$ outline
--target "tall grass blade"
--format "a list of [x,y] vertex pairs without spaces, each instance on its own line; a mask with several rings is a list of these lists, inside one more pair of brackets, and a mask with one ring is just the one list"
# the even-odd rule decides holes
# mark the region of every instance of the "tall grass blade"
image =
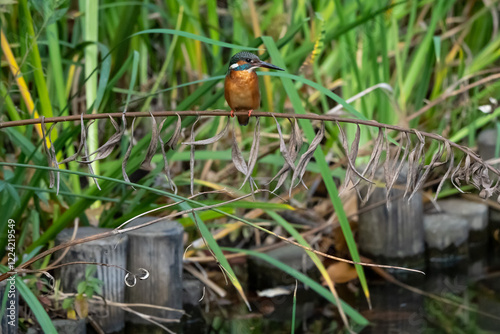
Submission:
[[341,300],[340,305],[337,305],[337,301],[331,292],[307,276],[285,264],[265,254],[252,250],[224,247],[221,249],[229,252],[246,254],[263,260],[267,262],[295,278],[309,287],[331,303],[342,308],[345,312],[353,321],[362,326],[368,325],[370,323],[365,318],[348,304]]
[[[342,304],[330,276],[327,271],[323,264],[319,258],[315,253],[308,251],[306,252],[320,272],[323,278],[327,284],[330,291],[336,300],[336,305],[338,305],[339,312],[344,323],[349,330],[349,324],[346,316],[344,311],[341,306]],[[267,215],[268,215],[277,223],[281,226],[302,245],[306,247],[311,248],[309,244],[292,225],[278,214],[278,213],[270,211],[266,211]]]
[[[246,297],[241,284],[238,279],[224,255],[221,249],[215,240],[212,235],[203,221],[195,211],[189,214],[192,220],[196,222],[199,230],[202,235],[204,240],[207,244],[206,246],[209,248],[223,270],[224,274],[228,276],[230,281],[236,289],[242,298],[246,305],[249,310],[251,310],[250,305]],[[184,210],[188,210],[192,207],[187,203],[184,202],[179,204],[180,208]]]
[[[354,238],[335,184],[331,176],[331,172],[325,159],[324,153],[320,150],[315,150],[314,156],[318,165],[326,187],[338,218],[349,250],[352,257],[355,262],[361,262],[360,258]],[[290,79],[286,78],[282,78],[282,82],[287,93],[294,107],[296,113],[304,114],[306,113],[296,89]],[[263,35],[262,39],[273,59],[273,62],[278,66],[286,69],[285,64],[272,38]],[[365,275],[361,265],[354,265],[358,274],[363,291],[370,305],[370,295]],[[298,120],[306,136],[311,143],[314,140],[315,134],[310,121]]]

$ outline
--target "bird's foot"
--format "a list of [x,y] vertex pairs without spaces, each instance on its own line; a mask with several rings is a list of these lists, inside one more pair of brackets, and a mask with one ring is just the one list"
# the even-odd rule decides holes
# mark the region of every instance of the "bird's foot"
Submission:
[[248,117],[250,117],[253,111],[252,109],[248,111]]
[[231,110],[230,115],[230,117],[234,117],[235,115],[233,110]]

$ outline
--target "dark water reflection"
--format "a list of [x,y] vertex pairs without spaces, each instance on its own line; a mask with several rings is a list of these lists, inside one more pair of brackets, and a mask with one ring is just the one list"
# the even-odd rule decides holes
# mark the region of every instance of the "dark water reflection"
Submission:
[[[368,278],[373,308],[369,310],[361,290],[354,290],[346,284],[338,284],[337,289],[341,298],[350,304],[372,323],[368,326],[355,331],[363,334],[410,333],[500,333],[500,244],[487,248],[472,248],[469,252],[469,258],[451,266],[435,265],[428,265],[425,276],[416,274],[400,275],[397,279],[424,292],[423,294],[414,292],[381,279],[370,270],[366,270]],[[197,306],[190,306],[186,311],[192,317],[186,317],[181,325],[176,328],[176,333],[291,333],[292,303],[292,295],[270,298],[259,298],[250,291],[249,296],[253,311],[249,312],[239,299],[223,300],[213,298],[209,308],[205,309]],[[334,307],[312,291],[301,288],[297,294],[296,333],[343,333],[342,324]],[[245,266],[241,266],[238,270],[245,271]],[[430,298],[430,293],[437,298]],[[490,318],[487,314],[498,318]]]
[[[495,246],[490,249],[477,247],[469,250],[469,258],[450,266],[428,265],[425,277],[406,277],[402,279],[405,283],[423,291],[422,295],[383,281],[371,282],[370,289],[372,296],[373,310],[368,310],[365,300],[356,298],[357,309],[372,323],[362,330],[362,334],[395,333],[500,333],[500,246]],[[492,318],[488,314],[497,318]]]

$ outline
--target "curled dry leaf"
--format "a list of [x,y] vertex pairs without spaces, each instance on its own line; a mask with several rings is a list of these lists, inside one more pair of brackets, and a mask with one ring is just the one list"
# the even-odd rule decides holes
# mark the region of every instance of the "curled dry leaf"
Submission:
[[[294,152],[292,157],[294,161],[295,161],[298,155],[299,154],[303,144],[303,137],[302,132],[298,126],[298,122],[295,118],[294,121],[292,125],[292,134],[290,146],[291,146],[291,151]],[[303,184],[303,185],[307,190],[307,187],[305,183],[301,177],[299,181],[299,182]],[[291,184],[293,185],[293,181]]]
[[441,190],[443,186],[445,181],[446,181],[450,174],[453,169],[454,159],[454,153],[448,141],[445,141],[444,143],[446,151],[445,153],[446,159],[444,162],[445,164],[448,160],[449,162],[449,166],[445,174],[442,178],[437,188],[436,193],[433,201],[437,200],[437,197]]
[[[190,187],[191,195],[194,195],[194,175],[195,155],[195,145],[191,145],[190,152]],[[191,128],[191,133],[190,137],[192,142],[196,141],[195,140],[195,126],[199,120],[199,117],[197,117]]]
[[[84,157],[88,160],[83,163],[91,163],[95,161],[103,159],[107,157],[111,154],[114,149],[120,142],[125,130],[126,123],[120,128],[114,119],[110,116],[110,120],[116,132],[108,139],[109,140],[89,156]],[[94,160],[89,160],[91,156],[97,154]],[[125,117],[122,118],[125,119]]]
[[357,129],[353,142],[351,146],[351,150],[349,150],[347,138],[345,133],[343,129],[340,125],[338,121],[336,121],[337,126],[339,129],[339,135],[343,148],[345,152],[348,163],[346,170],[345,182],[348,184],[352,181],[352,184],[356,184],[356,180],[351,176],[351,172],[355,174],[360,178],[364,180],[369,183],[372,183],[372,181],[366,178],[360,173],[357,170],[355,166],[355,162],[357,155],[359,145],[360,137],[360,128],[358,124]]
[[229,118],[225,126],[222,131],[214,136],[214,137],[202,140],[196,141],[183,142],[182,144],[185,145],[205,145],[212,144],[216,142],[222,138],[227,132],[229,123]]
[[470,173],[471,169],[470,167],[471,163],[471,159],[470,155],[466,155],[464,167],[461,169],[462,173],[462,175],[465,174],[465,176],[463,176],[463,179],[467,182],[470,178]]
[[[53,143],[51,138],[51,134],[53,129],[57,123],[53,123],[49,129],[48,134],[48,138],[50,145],[50,153],[52,161],[51,163],[52,167],[57,168],[59,168],[59,164],[57,160],[56,154]],[[59,194],[60,182],[60,172],[56,172],[56,194]]]
[[[493,180],[490,179],[488,166],[485,162],[479,159],[475,158],[473,163],[470,154],[466,154],[465,158],[462,158],[460,162],[453,170],[451,177],[451,182],[462,193],[464,192],[459,188],[462,184],[462,182],[466,184],[471,184],[475,187],[480,190],[480,196],[483,198],[488,198],[499,192],[498,186],[499,186],[500,179],[499,178],[494,186],[493,184]],[[451,169],[451,165],[448,170],[449,172]]]
[[438,159],[441,159],[442,156],[444,151],[444,145],[440,145],[440,146],[436,153],[434,153],[433,157],[432,155],[431,162],[426,166],[425,171],[415,184],[415,189],[414,187],[413,191],[407,200],[411,200],[418,190],[422,187],[428,176],[430,172],[434,167]]
[[165,149],[165,145],[161,137],[161,131],[165,122],[168,119],[166,118],[160,123],[159,128],[158,138],[160,142],[160,146],[162,154],[164,165],[164,172],[166,176],[170,186],[170,189],[174,191],[175,194],[177,194],[177,187],[173,181],[172,177],[171,176],[170,168],[167,157]]
[[155,154],[157,150],[159,138],[159,133],[156,120],[152,113],[150,112],[152,123],[152,133],[150,143],[148,147],[146,155],[142,163],[141,164],[141,168],[148,170],[152,169],[151,168],[151,161]]
[[134,133],[134,127],[136,118],[133,118],[132,124],[131,127],[131,132],[129,145],[128,147],[125,155],[122,162],[122,174],[125,181],[130,182],[130,180],[127,174],[126,170],[126,166],[132,150],[133,145]]
[[[85,128],[83,121],[83,114],[81,114],[81,119],[80,117],[81,124],[81,128],[83,139],[83,143],[85,156],[88,156],[89,154],[87,143],[87,130],[89,130]],[[92,164],[87,164],[89,171],[90,174],[94,174]],[[93,179],[98,189],[101,190],[97,179],[93,177]]]
[[423,152],[425,144],[425,138],[421,135],[419,131],[413,130],[419,139],[419,143],[415,147],[410,153],[408,157],[408,169],[407,180],[405,190],[404,197],[407,198],[407,194],[411,192],[415,189],[416,181],[419,175],[422,168],[422,164],[424,163],[425,159],[425,155]]
[[232,161],[236,169],[241,173],[246,176],[248,173],[248,167],[243,157],[238,145],[235,134],[235,123],[233,119],[232,140],[232,149],[231,151]]
[[[462,193],[464,193],[465,192],[460,189],[460,178],[456,176],[459,172],[461,170],[461,166],[463,161],[463,158],[462,158],[455,169],[454,169],[450,178],[451,181],[454,187]],[[457,184],[458,182],[458,186]]]
[[[402,143],[399,146],[397,153],[395,157],[394,162],[385,173],[386,181],[387,182],[389,176],[391,180],[387,183],[386,190],[387,188],[386,198],[389,199],[390,192],[393,186],[397,181],[399,177],[410,151],[411,143],[411,138],[409,134],[405,132],[406,147],[403,147],[404,141],[402,138]],[[399,161],[398,167],[394,170],[395,165]],[[400,153],[403,149],[403,155],[400,159]],[[392,177],[390,177],[391,171],[394,171]],[[388,145],[388,140],[387,143]]]
[[493,186],[492,188],[493,182],[489,176],[487,167],[483,164],[476,161],[472,166],[471,179],[471,183],[478,189],[482,189],[482,195],[490,197],[495,190]]
[[277,120],[273,114],[273,117],[276,123],[279,136],[280,144],[280,151],[285,161],[289,166],[292,170],[295,170],[294,160],[287,150],[286,146],[281,130],[281,128],[278,121]]
[[173,133],[171,137],[167,142],[165,145],[165,151],[169,151],[167,150],[170,149],[175,150],[176,148],[177,143],[180,137],[182,128],[181,129],[182,121],[182,120],[179,114],[176,114],[178,118],[177,119],[175,128]]
[[294,140],[295,142],[296,150],[297,154],[301,150],[303,143],[303,138],[302,131],[301,131],[297,120],[295,119],[294,118],[293,127]]
[[253,191],[253,180],[251,177],[251,175],[253,171],[257,161],[259,148],[260,130],[260,119],[261,118],[257,117],[254,132],[253,140],[250,152],[248,163],[247,174],[246,172],[245,178],[240,188],[241,189],[247,181],[248,180],[250,180],[252,189]]
[[[374,178],[377,170],[380,157],[384,149],[384,132],[382,128],[379,128],[378,134],[374,144],[373,150],[368,163],[362,173],[363,176],[371,180]],[[363,197],[359,191],[359,187],[355,184],[358,196],[361,200],[361,204],[365,204],[368,200],[370,196],[374,189],[373,183],[369,183],[366,191],[366,195]]]
[[[284,140],[281,134],[281,130],[277,122],[278,132],[280,137],[280,151],[284,151],[281,148],[284,145],[284,150],[287,151],[288,158],[289,162],[285,157],[285,162],[283,166],[280,170],[267,184],[269,184],[279,177],[277,184],[273,192],[279,189],[283,184],[289,174],[290,170],[294,170],[294,163],[299,153],[303,143],[302,134],[296,120],[292,124],[292,129],[290,137],[288,150],[284,144]],[[292,163],[290,166],[290,161]],[[275,117],[276,123],[277,121]]]
[[321,122],[320,128],[318,132],[314,138],[306,152],[301,156],[292,176],[292,181],[290,189],[290,195],[291,191],[296,185],[294,187],[295,180],[302,180],[303,176],[305,173],[307,165],[313,156],[314,152],[321,142],[324,136],[325,126],[324,122]]
[[[55,160],[55,165],[54,162],[53,152],[54,152],[52,143],[49,137],[47,136],[45,128],[45,117],[41,116],[42,139],[43,144],[47,157],[49,167],[56,167],[57,165],[57,160]],[[53,188],[55,183],[54,171],[50,170],[49,173],[49,188]],[[47,141],[51,142],[50,143],[50,150],[47,144]],[[49,134],[52,129],[54,125],[54,123],[49,130]]]
[[[88,123],[86,127],[84,126],[83,121],[83,113],[81,116],[81,127],[80,142],[76,151],[73,155],[61,161],[59,164],[65,164],[72,161],[75,161],[78,156],[82,150],[84,146],[84,144],[86,140],[86,135],[88,132],[89,127],[93,124],[93,120]],[[87,162],[85,161],[79,161],[77,162],[83,163]],[[125,117],[124,116],[123,119],[125,123],[126,121]]]

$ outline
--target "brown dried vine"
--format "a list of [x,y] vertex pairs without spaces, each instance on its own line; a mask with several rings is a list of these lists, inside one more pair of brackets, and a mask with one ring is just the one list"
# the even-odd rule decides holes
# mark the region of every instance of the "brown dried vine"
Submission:
[[[276,122],[281,154],[285,162],[280,171],[270,181],[278,180],[275,191],[280,188],[291,173],[290,190],[302,182],[308,164],[324,136],[324,121],[334,121],[339,129],[339,140],[347,161],[345,183],[351,183],[357,190],[360,182],[368,183],[368,190],[365,195],[358,194],[363,202],[367,201],[373,189],[377,169],[382,166],[388,195],[405,168],[406,179],[405,198],[411,198],[418,191],[435,168],[447,165],[446,171],[437,188],[436,197],[448,176],[459,191],[462,184],[471,184],[479,190],[481,197],[487,198],[500,193],[500,185],[499,178],[495,183],[490,177],[490,172],[499,176],[500,172],[485,162],[475,153],[468,148],[457,144],[439,135],[371,121],[344,118],[328,115],[303,115],[253,112],[257,119],[248,161],[245,160],[236,140],[234,128],[232,132],[232,160],[237,170],[245,176],[242,186],[248,181],[253,192],[258,186],[251,175],[257,163],[260,133],[260,117],[273,117]],[[164,171],[172,190],[177,191],[172,179],[166,153],[170,149],[175,149],[181,134],[181,116],[203,116],[228,116],[227,112],[218,111],[202,112],[184,112],[125,113],[113,114],[79,115],[82,132],[78,150],[74,155],[58,162],[49,136],[56,122],[78,119],[74,116],[47,118],[0,123],[0,128],[24,124],[45,123],[55,123],[44,135],[51,144],[49,149],[46,140],[43,141],[50,165],[57,168],[60,164],[75,160],[84,148],[84,153],[80,162],[88,165],[92,175],[91,162],[108,157],[124,136],[127,124],[126,118],[133,117],[130,142],[122,164],[123,178],[128,181],[126,165],[132,151],[134,122],[137,117],[152,117],[152,137],[142,166],[149,167],[160,143],[164,164]],[[94,152],[89,154],[86,146],[87,130],[83,123],[83,119],[101,119],[108,117],[116,132],[100,147]],[[379,128],[378,134],[373,143],[372,152],[368,162],[362,171],[358,170],[355,164],[358,156],[361,134],[360,124]],[[320,121],[321,126],[305,153],[299,154],[302,147],[302,134],[296,119],[308,119]],[[222,131],[212,138],[195,141],[194,134],[195,123],[192,127],[190,140],[181,144],[191,146],[191,192],[194,192],[194,146],[199,145],[210,145],[223,138],[227,133],[229,126],[229,119]],[[177,119],[170,139],[165,144],[160,135],[166,120],[162,120],[158,127],[155,117],[176,115]],[[277,118],[288,118],[292,125],[287,145]],[[346,133],[340,123],[356,124],[356,131],[353,141],[349,145]],[[430,157],[426,149],[431,139],[439,142],[438,148]],[[390,139],[387,130],[400,131],[402,135],[399,142]],[[463,156],[458,164],[454,165],[455,155],[454,150],[462,151]],[[59,183],[59,174],[55,183],[54,173],[50,174],[51,187]],[[113,117],[122,117],[122,127],[118,126]],[[89,159],[95,155],[94,160]]]

